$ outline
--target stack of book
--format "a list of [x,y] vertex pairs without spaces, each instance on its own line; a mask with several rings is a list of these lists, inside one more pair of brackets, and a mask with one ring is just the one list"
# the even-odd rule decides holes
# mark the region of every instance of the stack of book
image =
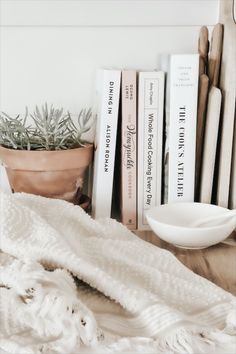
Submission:
[[[100,70],[97,77],[95,110],[97,117],[92,204],[92,215],[96,218],[112,216],[112,206],[116,211],[116,217],[131,230],[144,230],[149,228],[145,215],[147,210],[162,203],[198,201],[208,203],[216,203],[219,182],[219,167],[217,162],[221,149],[221,127],[224,123],[220,117],[222,102],[222,95],[219,85],[223,36],[223,25],[217,24],[214,29],[210,47],[208,39],[208,31],[206,27],[201,28],[199,37],[198,54],[188,54],[170,55],[160,71],[144,72],[137,72],[133,70]],[[230,188],[235,189],[235,185],[232,181],[236,173],[232,173],[231,184]]]

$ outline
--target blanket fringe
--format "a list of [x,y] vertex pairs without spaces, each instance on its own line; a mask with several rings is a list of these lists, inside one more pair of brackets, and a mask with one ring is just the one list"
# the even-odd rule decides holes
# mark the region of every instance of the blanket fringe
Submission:
[[176,353],[180,354],[184,353],[188,354],[201,353],[216,353],[220,350],[221,354],[222,346],[228,345],[230,347],[234,346],[236,343],[235,339],[231,335],[227,334],[222,331],[213,329],[201,329],[196,327],[194,328],[180,328],[176,331],[169,334],[162,338],[157,340],[155,344],[158,350],[162,353],[168,350],[172,353]]
[[[187,328],[182,326],[165,334],[161,335],[156,339],[141,337],[130,337],[122,338],[108,345],[102,345],[102,343],[93,349],[88,347],[85,349],[85,353],[92,353],[115,354],[127,353],[131,354],[164,354],[189,354],[212,353],[216,354],[229,353],[233,353],[236,346],[236,337],[225,332],[225,330],[222,331],[208,328],[202,329],[196,326]],[[38,353],[49,354],[48,347],[43,345],[37,348],[25,345],[23,347],[16,335],[15,340],[16,341],[0,339],[0,347],[10,353],[15,354],[34,354]],[[63,354],[69,354],[73,352],[73,350],[67,353],[63,352]],[[80,351],[81,347],[76,349]],[[233,315],[230,313],[229,318]]]
[[236,302],[233,302],[232,305],[232,309],[228,315],[226,319],[226,327],[224,331],[226,333],[232,335],[236,335]]
[[103,353],[129,353],[168,354],[190,354],[211,353],[218,354],[234,352],[236,344],[236,338],[222,331],[211,329],[202,329],[195,327],[185,328],[187,327],[181,327],[176,330],[172,330],[171,333],[161,336],[157,340],[139,337],[135,338],[124,338],[106,347],[106,351]]
[[[78,207],[66,202],[24,194],[5,195],[0,192],[1,251],[5,254],[0,259],[0,348],[5,348],[12,354],[93,354],[137,353],[144,354],[210,354],[235,353],[236,316],[231,303],[235,297],[190,271],[169,252],[158,248],[139,239],[123,226],[110,219],[97,221],[93,220]],[[81,297],[82,290],[77,289],[69,272],[92,287],[90,300],[87,295]],[[101,329],[107,329],[104,340],[100,341],[97,324],[103,315],[104,322],[100,322]],[[102,308],[100,300],[100,292],[113,301]],[[44,270],[43,265],[50,268],[51,272]],[[11,259],[7,259],[6,253],[11,253]]]

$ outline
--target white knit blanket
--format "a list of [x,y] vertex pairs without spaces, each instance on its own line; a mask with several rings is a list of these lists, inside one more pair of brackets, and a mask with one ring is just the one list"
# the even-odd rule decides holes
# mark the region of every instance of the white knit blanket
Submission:
[[[9,353],[48,353],[160,353],[233,353],[235,349],[235,297],[208,281],[196,275],[179,262],[171,253],[141,240],[120,224],[110,219],[94,221],[80,208],[66,202],[23,194],[6,195],[0,193],[0,223],[1,243],[0,264],[1,268],[0,289],[0,321],[1,325],[0,348]],[[71,274],[79,280],[74,281]]]

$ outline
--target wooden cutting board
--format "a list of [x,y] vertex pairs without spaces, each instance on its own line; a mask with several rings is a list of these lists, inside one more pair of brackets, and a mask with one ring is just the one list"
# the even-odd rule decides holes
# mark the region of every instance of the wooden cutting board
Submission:
[[210,90],[208,100],[206,122],[204,141],[203,154],[200,187],[200,202],[205,203],[211,203],[212,199],[213,182],[215,167],[215,162],[217,145],[218,133],[219,122],[220,118],[221,102],[221,93],[220,89],[213,86]]
[[222,121],[220,145],[217,191],[217,204],[224,207],[229,207],[229,195],[231,171],[232,150],[235,114],[236,83],[236,26],[233,15],[233,0],[220,1],[220,20],[224,25],[224,38],[222,58],[220,81],[220,87],[222,90],[223,97],[222,104],[223,104],[222,111]]
[[199,201],[200,183],[200,181],[202,166],[203,147],[204,141],[205,126],[206,118],[206,112],[208,95],[209,79],[207,75],[205,74],[201,74],[199,78],[199,84],[198,107],[197,120],[196,143],[196,155],[195,178],[195,201]]

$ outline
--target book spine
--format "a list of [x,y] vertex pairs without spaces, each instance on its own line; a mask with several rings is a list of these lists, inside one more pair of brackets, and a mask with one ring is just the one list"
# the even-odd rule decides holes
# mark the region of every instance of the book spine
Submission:
[[161,190],[162,168],[163,122],[164,81],[164,72],[141,72],[139,76],[139,93],[138,116],[138,229],[143,230],[148,230],[149,228],[145,214],[150,208],[161,204]]
[[110,217],[111,215],[112,192],[113,186],[114,166],[118,117],[120,89],[120,80],[121,72],[117,70],[102,70],[98,72],[96,97],[97,103],[97,120],[95,144],[94,174],[93,183],[92,210],[92,214],[94,218],[106,217]]
[[195,157],[196,130],[197,114],[198,86],[199,57],[196,53],[192,55],[175,55],[171,56],[170,73],[170,111],[169,134],[169,160],[168,183],[168,202],[194,201]]
[[122,108],[121,137],[121,222],[131,230],[135,230],[137,227],[136,216],[137,212],[136,201],[136,166],[137,146],[136,142],[137,132],[137,127],[136,106],[137,102],[136,95],[137,88],[136,81],[136,71],[122,71]]

